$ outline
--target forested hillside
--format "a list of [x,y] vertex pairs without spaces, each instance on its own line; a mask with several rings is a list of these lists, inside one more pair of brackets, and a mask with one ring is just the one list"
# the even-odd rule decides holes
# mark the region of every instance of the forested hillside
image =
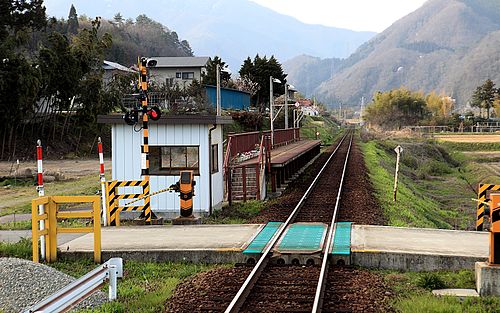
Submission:
[[[182,37],[188,38],[191,46],[198,56],[209,56],[218,55],[227,63],[233,72],[238,71],[241,64],[248,56],[263,55],[274,56],[280,60],[286,60],[302,54],[306,54],[324,58],[329,57],[345,58],[355,51],[354,50],[376,34],[372,32],[362,32],[320,25],[303,23],[292,17],[281,14],[250,0],[151,0],[146,2],[136,1],[110,0],[72,0],[78,11],[93,16],[98,15],[111,20],[118,11],[125,17],[134,17],[142,13],[173,29]],[[49,13],[59,16],[67,16],[67,9],[63,10],[59,4],[61,0],[47,0],[47,9]],[[285,6],[287,1],[282,1]]]
[[[175,31],[171,31],[160,23],[155,21],[144,15],[139,15],[134,21],[130,19],[124,20],[118,13],[113,21],[103,20],[101,27],[101,32],[107,32],[113,37],[113,45],[105,54],[106,59],[126,65],[137,63],[137,56],[192,56],[193,52],[187,40],[181,40]],[[82,19],[82,26],[87,28],[91,22],[87,19]]]
[[500,2],[495,0],[429,0],[423,7],[403,18],[362,46],[341,65],[341,70],[333,74],[331,78],[323,83],[316,91],[321,98],[334,103],[340,101],[353,105],[358,105],[362,96],[370,100],[376,91],[384,91],[404,86],[413,90],[432,91],[449,95],[457,99],[457,107],[465,106],[476,87],[489,78],[497,82],[500,78]]
[[104,85],[102,64],[105,59],[129,66],[137,61],[137,57],[143,55],[183,56],[192,55],[189,43],[178,38],[177,34],[144,15],[140,15],[134,20],[122,20],[118,14],[113,22],[98,18],[80,17],[72,5],[67,19],[47,18],[42,0],[25,1],[7,0],[0,5],[0,100],[0,159],[33,158],[34,146],[39,138],[50,156],[89,154],[93,151],[98,136],[105,136],[108,127],[97,124],[97,116],[121,109],[121,95],[138,91],[131,81],[137,78],[135,74],[123,73]]
[[307,55],[301,55],[283,63],[284,69],[288,75],[287,77],[288,81],[292,84],[303,94],[308,97],[312,95],[317,87],[323,82],[327,80],[340,70],[343,65],[344,61],[343,59],[335,58],[330,58],[324,59]]

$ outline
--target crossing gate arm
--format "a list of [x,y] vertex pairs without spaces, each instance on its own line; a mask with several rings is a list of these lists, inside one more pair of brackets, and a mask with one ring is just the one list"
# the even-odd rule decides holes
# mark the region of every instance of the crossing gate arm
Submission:
[[47,313],[65,312],[94,293],[98,289],[103,286],[104,283],[109,281],[109,300],[115,300],[117,296],[117,278],[123,278],[123,263],[122,258],[112,258],[106,262],[87,274],[51,295],[24,311],[24,313],[42,312]]

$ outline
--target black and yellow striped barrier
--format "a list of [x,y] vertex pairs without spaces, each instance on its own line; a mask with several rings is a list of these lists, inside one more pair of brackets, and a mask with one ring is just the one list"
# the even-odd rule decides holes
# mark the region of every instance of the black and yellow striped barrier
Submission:
[[[141,211],[145,212],[149,208],[150,210],[150,201],[145,201],[144,205],[140,206],[127,206],[131,203],[129,203],[125,206],[120,206],[120,200],[127,199],[141,199],[148,198],[149,192],[149,181],[143,180],[136,181],[111,181],[106,183],[107,198],[108,202],[107,211],[107,215],[110,226],[120,226],[120,221],[119,214],[123,211]],[[142,193],[119,193],[119,189],[124,187],[142,187]]]
[[492,194],[490,198],[491,198],[491,203],[489,213],[491,225],[490,230],[490,254],[489,261],[490,265],[500,265],[500,194]]
[[496,191],[500,190],[500,185],[488,184],[479,184],[478,195],[477,215],[476,226],[476,230],[479,231],[483,231],[485,212],[485,207],[486,203],[489,203],[489,199],[487,199],[487,195],[488,191]]

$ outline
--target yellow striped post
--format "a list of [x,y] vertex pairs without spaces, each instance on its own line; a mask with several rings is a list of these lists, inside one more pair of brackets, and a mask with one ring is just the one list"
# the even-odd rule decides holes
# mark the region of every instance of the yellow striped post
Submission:
[[[142,114],[142,118],[143,124],[142,123],[143,137],[143,144],[141,148],[141,172],[142,178],[146,183],[144,187],[144,194],[149,195],[150,190],[149,187],[149,140],[148,117],[148,106],[147,91],[148,87],[147,74],[147,59],[144,57],[139,60],[139,70],[140,74],[139,79],[141,91]],[[144,200],[144,209],[143,213],[146,224],[151,224],[152,214],[150,204],[150,198],[148,197]]]
[[484,227],[485,207],[485,203],[489,203],[489,199],[488,201],[487,196],[488,191],[496,191],[500,190],[500,185],[488,184],[479,184],[478,193],[477,217],[476,224],[476,230],[478,231],[482,231]]

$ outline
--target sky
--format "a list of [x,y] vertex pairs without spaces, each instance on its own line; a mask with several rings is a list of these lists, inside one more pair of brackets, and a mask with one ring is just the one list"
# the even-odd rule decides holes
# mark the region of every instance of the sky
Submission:
[[305,23],[314,24],[321,24],[327,26],[345,28],[358,31],[367,31],[382,32],[394,22],[421,7],[427,0],[250,0],[266,7],[283,14],[292,16]]

